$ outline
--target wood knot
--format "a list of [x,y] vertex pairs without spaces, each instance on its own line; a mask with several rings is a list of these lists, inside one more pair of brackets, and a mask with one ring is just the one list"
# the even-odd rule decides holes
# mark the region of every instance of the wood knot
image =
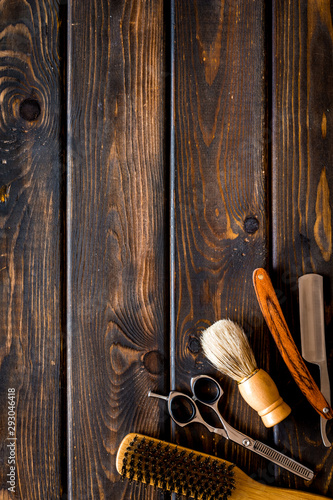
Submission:
[[244,230],[249,234],[254,234],[259,228],[259,222],[257,218],[253,216],[249,216],[245,218],[244,223]]
[[40,115],[41,111],[41,107],[39,103],[36,99],[29,98],[24,100],[23,100],[20,105],[19,112],[21,118],[27,121],[32,122],[37,120]]
[[201,348],[200,340],[196,337],[194,336],[189,337],[188,346],[189,351],[193,354],[197,354],[200,352]]
[[143,359],[143,363],[145,367],[148,372],[154,375],[158,375],[162,373],[164,370],[164,360],[162,354],[158,351],[150,351],[145,354]]

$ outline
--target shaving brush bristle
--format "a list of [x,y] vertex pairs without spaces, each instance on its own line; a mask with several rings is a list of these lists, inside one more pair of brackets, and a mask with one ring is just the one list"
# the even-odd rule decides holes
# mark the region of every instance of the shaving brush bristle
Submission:
[[239,325],[228,319],[224,319],[216,322],[203,332],[201,338],[201,345],[205,355],[215,368],[238,382],[242,381],[253,373],[257,368],[257,364],[254,355],[244,331]]

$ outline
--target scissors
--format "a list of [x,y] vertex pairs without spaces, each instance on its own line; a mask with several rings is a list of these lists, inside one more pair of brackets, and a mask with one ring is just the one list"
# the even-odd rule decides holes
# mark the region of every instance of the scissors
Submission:
[[[171,391],[168,396],[160,395],[149,391],[147,396],[162,399],[168,402],[168,411],[174,422],[179,426],[184,427],[192,423],[199,423],[205,426],[209,431],[232,441],[248,449],[269,460],[275,464],[301,477],[306,480],[311,480],[314,476],[314,472],[296,461],[270,447],[265,444],[251,438],[232,427],[222,416],[218,408],[219,402],[223,395],[223,390],[219,383],[213,378],[207,375],[200,375],[191,378],[190,382],[192,393],[192,397],[177,391]],[[218,418],[222,425],[222,428],[211,425],[205,421],[200,412],[197,402],[211,409]]]

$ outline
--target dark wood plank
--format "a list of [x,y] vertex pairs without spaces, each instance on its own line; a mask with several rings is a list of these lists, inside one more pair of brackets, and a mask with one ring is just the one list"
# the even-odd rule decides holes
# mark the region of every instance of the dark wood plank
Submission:
[[148,389],[164,392],[168,369],[166,294],[166,281],[167,220],[165,215],[164,104],[165,68],[163,2],[159,0],[147,1],[95,2],[78,0],[71,3],[69,25],[69,159],[70,163],[68,221],[69,280],[68,287],[69,439],[69,497],[101,499],[154,498],[157,494],[121,481],[115,467],[115,458],[120,441],[128,432],[139,432],[157,436],[164,426],[163,415],[155,401],[147,400]]
[[[61,282],[60,277],[61,234],[60,213],[61,152],[60,137],[60,87],[58,2],[41,1],[3,0],[0,4],[0,258],[0,441],[0,498],[43,499],[57,499],[61,497],[60,378],[60,321]],[[12,416],[15,412],[15,431],[12,437],[7,417]],[[12,467],[15,494],[9,490],[8,475]],[[15,405],[8,409],[8,394],[15,395]]]
[[[275,0],[273,10],[273,149],[272,220],[273,240],[272,251],[273,279],[280,292],[281,304],[295,341],[300,348],[297,278],[305,273],[314,272],[324,275],[325,289],[327,340],[327,350],[330,367],[332,363],[333,342],[329,334],[332,323],[333,274],[332,261],[332,201],[333,175],[331,167],[333,156],[332,136],[333,132],[332,112],[333,90],[333,36],[331,3],[327,1],[288,2]],[[289,389],[289,400],[293,410],[293,417],[280,426],[276,435],[276,442],[315,469],[317,475],[309,489],[332,497],[333,491],[330,473],[333,463],[333,455],[330,449],[326,449],[321,442],[318,416],[295,386],[288,373],[281,364],[280,376]],[[288,485],[302,487],[304,483],[291,476]],[[318,370],[312,365],[308,365],[318,382]],[[327,426],[329,438],[333,439],[332,424]]]
[[[260,366],[269,370],[270,362],[267,355],[268,341],[263,335],[263,320],[256,301],[252,285],[252,272],[256,267],[265,266],[267,257],[266,210],[266,191],[265,178],[267,162],[266,146],[265,33],[264,2],[240,1],[176,1],[174,5],[175,40],[174,49],[174,74],[175,214],[175,283],[174,300],[175,314],[173,386],[178,389],[189,389],[190,377],[198,373],[215,373],[198,348],[201,330],[219,319],[229,318],[241,324],[246,331]],[[237,446],[215,439],[200,427],[191,426],[184,430],[175,429],[175,437],[180,444],[224,456],[249,473],[256,473],[257,479],[263,477],[268,463]],[[265,441],[270,436],[257,414],[240,397],[235,382],[217,373],[225,391],[223,413],[233,426]]]

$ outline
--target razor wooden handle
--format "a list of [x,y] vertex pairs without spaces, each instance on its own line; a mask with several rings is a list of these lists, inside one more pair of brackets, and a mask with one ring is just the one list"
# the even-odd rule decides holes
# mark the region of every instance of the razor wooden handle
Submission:
[[333,411],[321,392],[309,371],[302,358],[292,337],[283,314],[271,281],[266,271],[261,268],[257,268],[253,274],[253,284],[262,313],[280,352],[290,372],[298,386],[314,409],[323,417],[327,419],[333,418]]

